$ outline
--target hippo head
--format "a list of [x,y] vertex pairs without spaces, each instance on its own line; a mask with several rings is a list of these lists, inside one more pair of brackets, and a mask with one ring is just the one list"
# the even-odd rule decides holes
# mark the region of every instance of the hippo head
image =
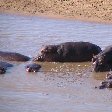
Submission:
[[47,45],[49,46],[45,46],[45,47],[41,49],[41,51],[40,55],[38,55],[35,59],[34,57],[33,61],[42,61],[40,62],[46,61],[50,62],[55,61],[59,61],[60,60],[60,56],[58,52],[58,46],[56,45]]
[[1,67],[0,68],[0,74],[4,74],[6,72],[5,68]]
[[108,87],[108,81],[102,81],[100,86],[97,88],[101,89],[104,89]]
[[45,46],[45,47],[41,49],[41,53],[43,54],[52,53],[56,53],[57,51],[57,46],[55,45],[49,45]]
[[38,70],[42,67],[38,64],[33,63],[35,64],[30,64],[25,67],[27,72],[38,72]]
[[110,70],[109,69],[109,65],[108,65],[104,56],[98,56],[100,57],[95,56],[95,58],[94,56],[92,60],[94,67],[94,71],[97,72],[102,72]]
[[99,89],[112,88],[112,80],[104,80],[106,81],[102,81],[100,86],[98,87]]

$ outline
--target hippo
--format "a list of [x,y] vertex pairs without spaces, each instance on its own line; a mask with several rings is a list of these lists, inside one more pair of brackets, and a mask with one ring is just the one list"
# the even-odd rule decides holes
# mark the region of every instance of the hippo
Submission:
[[8,67],[13,67],[13,65],[9,63],[1,61],[0,62],[0,74],[4,74],[6,71]]
[[30,58],[21,54],[17,53],[10,52],[6,52],[0,51],[0,60],[16,61],[23,62],[30,60]]
[[98,46],[94,44],[87,42],[64,42],[66,43],[62,43],[58,45],[47,45],[41,50],[40,55],[39,55],[32,60],[34,61],[38,61],[45,62],[43,61],[52,62],[80,62],[91,61],[92,57],[100,52],[101,52],[101,48]]
[[27,72],[38,72],[38,71],[41,67],[41,65],[34,63],[32,64],[30,64],[25,67]]
[[112,88],[112,73],[108,73],[106,76],[106,80],[102,81],[100,86],[98,87],[94,87],[96,88],[103,89],[108,88]]
[[6,71],[5,68],[1,67],[0,68],[0,74],[5,74]]
[[111,71],[112,69],[112,46],[107,46],[109,47],[106,47],[103,51],[98,54],[99,55],[93,56],[93,57],[92,61],[94,66],[94,71],[97,72],[102,72]]

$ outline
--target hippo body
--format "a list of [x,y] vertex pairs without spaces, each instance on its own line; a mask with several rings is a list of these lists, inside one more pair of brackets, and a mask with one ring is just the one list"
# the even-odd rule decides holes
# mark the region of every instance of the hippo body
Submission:
[[67,43],[62,43],[58,45],[48,45],[44,47],[41,51],[41,54],[35,58],[34,57],[34,61],[41,61],[56,62],[78,62],[91,61],[92,57],[100,52],[101,52],[101,48],[98,46],[94,44],[87,42],[65,42]]
[[13,65],[9,63],[0,61],[0,74],[4,74],[6,71],[8,67],[13,67]]
[[26,66],[26,71],[29,72],[38,72],[38,70],[42,67],[38,64],[32,63],[34,64],[30,64]]
[[112,69],[112,46],[110,46],[108,47],[97,55],[93,57],[92,62],[93,60],[94,66],[94,71],[96,72],[100,72],[111,71]]
[[30,58],[21,54],[17,53],[10,52],[6,52],[0,51],[0,60],[4,60],[13,61],[20,61],[21,62],[28,61]]

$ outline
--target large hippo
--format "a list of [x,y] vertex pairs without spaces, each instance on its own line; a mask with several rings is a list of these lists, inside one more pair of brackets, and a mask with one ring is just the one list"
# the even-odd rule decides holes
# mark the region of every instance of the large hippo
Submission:
[[93,60],[94,68],[95,73],[96,72],[100,72],[111,71],[112,69],[112,46],[108,46],[108,47],[97,55],[93,57],[92,62]]
[[41,54],[32,60],[37,61],[41,61],[56,62],[78,62],[91,61],[92,57],[100,52],[101,52],[101,48],[98,46],[94,44],[87,42],[65,42],[67,43],[62,43],[58,45],[48,45],[44,47],[41,51]]
[[21,54],[17,53],[10,52],[6,52],[0,51],[0,60],[4,60],[13,61],[22,61],[20,62],[28,61],[30,58]]
[[4,74],[6,71],[8,67],[13,67],[13,65],[9,63],[1,61],[0,62],[0,74]]

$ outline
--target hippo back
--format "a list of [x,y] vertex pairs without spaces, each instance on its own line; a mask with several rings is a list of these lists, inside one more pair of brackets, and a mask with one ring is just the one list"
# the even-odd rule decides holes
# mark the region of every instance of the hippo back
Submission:
[[91,60],[93,56],[94,55],[99,54],[97,53],[101,52],[101,48],[98,46],[94,44],[87,42],[68,42],[60,44],[60,48],[58,48],[58,53],[64,58],[61,60],[65,61],[69,61],[73,62],[71,61],[75,62],[73,61],[78,62],[87,61],[91,61]]
[[0,51],[0,60],[4,60],[13,61],[28,61],[30,58],[21,54],[17,53],[9,52],[4,52]]

